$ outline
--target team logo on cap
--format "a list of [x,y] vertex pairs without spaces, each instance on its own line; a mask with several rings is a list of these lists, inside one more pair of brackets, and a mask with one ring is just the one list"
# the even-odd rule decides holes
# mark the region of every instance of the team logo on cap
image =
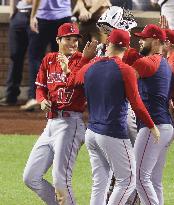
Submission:
[[70,30],[73,34],[75,31],[75,27],[74,29],[73,25],[71,25]]

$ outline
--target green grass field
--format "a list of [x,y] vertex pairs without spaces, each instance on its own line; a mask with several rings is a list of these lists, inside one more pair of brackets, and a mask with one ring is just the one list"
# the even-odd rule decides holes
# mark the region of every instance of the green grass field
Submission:
[[[39,205],[43,204],[34,193],[24,186],[22,179],[22,175],[25,164],[31,149],[36,140],[36,136],[29,136],[5,135],[0,135],[0,205]],[[91,171],[88,154],[84,145],[79,153],[79,154],[75,168],[73,178],[73,186],[77,203],[79,205],[89,205],[89,201],[91,188]],[[170,148],[168,154],[166,166],[165,168],[163,181],[164,185],[165,205],[174,205],[174,174],[172,170],[174,169],[174,143]],[[51,173],[50,170],[46,178],[51,181]]]

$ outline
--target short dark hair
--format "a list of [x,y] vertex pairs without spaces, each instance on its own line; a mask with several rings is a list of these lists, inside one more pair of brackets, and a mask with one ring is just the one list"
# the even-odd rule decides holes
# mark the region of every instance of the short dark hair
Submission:
[[120,52],[126,52],[124,51],[128,48],[127,47],[123,47],[120,45],[116,44],[112,44],[112,45],[114,49],[119,51]]

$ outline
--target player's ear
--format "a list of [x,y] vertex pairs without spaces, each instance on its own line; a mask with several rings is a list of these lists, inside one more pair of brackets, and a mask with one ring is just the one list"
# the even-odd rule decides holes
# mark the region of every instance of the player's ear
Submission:
[[160,40],[158,39],[154,39],[153,42],[153,46],[157,46],[160,45]]
[[59,36],[58,38],[57,36],[56,39],[57,44],[59,44],[60,40]]
[[154,50],[152,51],[157,50],[155,49],[159,46],[158,39],[152,39],[151,44],[151,50]]

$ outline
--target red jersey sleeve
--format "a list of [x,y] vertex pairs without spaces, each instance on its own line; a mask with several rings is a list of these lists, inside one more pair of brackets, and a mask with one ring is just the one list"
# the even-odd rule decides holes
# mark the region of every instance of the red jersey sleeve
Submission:
[[172,71],[172,76],[171,91],[171,96],[170,96],[174,104],[174,52],[172,52],[168,58],[169,59],[167,59]]
[[123,59],[123,62],[129,65],[131,65],[138,59],[142,57],[137,51],[137,50],[133,48],[129,48],[125,51],[122,61]]
[[73,71],[69,74],[68,80],[66,84],[67,88],[68,87],[74,86],[75,80],[76,75],[79,70],[86,64],[90,61],[89,59],[83,56],[82,56],[80,60],[77,64],[73,66],[74,67],[70,69]]
[[76,85],[80,85],[84,84],[84,77],[86,72],[90,67],[91,66],[95,63],[101,59],[101,57],[97,57],[93,59],[92,59],[89,63],[83,66],[82,69],[79,70],[75,78],[75,83]]
[[139,94],[138,89],[137,80],[135,72],[132,67],[129,66],[125,64],[121,64],[120,62],[119,67],[120,67],[124,83],[126,95],[130,103],[132,108],[134,111],[136,115],[146,126],[150,128],[154,127],[154,123],[151,118]]
[[168,61],[168,62],[171,67],[173,75],[174,73],[174,52],[169,56]]
[[136,60],[132,66],[138,73],[141,78],[144,78],[149,77],[154,75],[154,74],[158,69],[160,65],[161,59],[162,57],[159,55],[152,55],[154,56],[149,56],[141,58],[137,60]]
[[47,60],[49,53],[48,55],[44,57],[40,66],[39,71],[37,75],[36,81],[35,83],[37,87],[36,88],[36,99],[38,102],[42,102],[45,99],[47,99],[48,92],[47,85],[47,68],[48,60]]

